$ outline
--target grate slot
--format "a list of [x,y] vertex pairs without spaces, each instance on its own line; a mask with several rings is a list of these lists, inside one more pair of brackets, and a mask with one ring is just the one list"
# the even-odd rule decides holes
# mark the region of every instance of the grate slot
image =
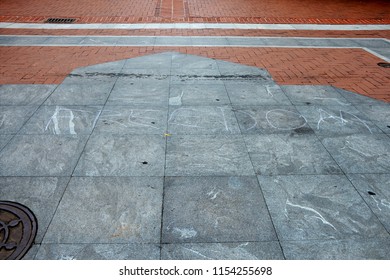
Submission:
[[49,18],[44,22],[46,23],[50,23],[63,24],[67,24],[75,22],[76,19],[74,18]]

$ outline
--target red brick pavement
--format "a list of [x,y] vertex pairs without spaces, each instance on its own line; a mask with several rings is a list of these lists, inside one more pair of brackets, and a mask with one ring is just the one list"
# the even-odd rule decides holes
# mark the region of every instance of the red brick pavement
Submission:
[[49,17],[69,17],[76,18],[78,23],[117,22],[115,23],[130,22],[233,22],[258,23],[315,23],[338,24],[383,24],[390,23],[390,5],[388,0],[372,0],[368,1],[346,0],[325,0],[321,1],[305,0],[193,0],[120,0],[113,1],[99,0],[0,0],[0,21],[17,22],[42,22]]
[[377,66],[378,58],[360,49],[319,49],[279,48],[219,48],[197,47],[0,47],[0,84],[17,84],[24,83],[59,84],[74,68],[166,51],[175,51],[229,61],[267,69],[277,83],[287,85],[303,84],[312,85],[332,85],[385,101],[390,102],[390,69]]

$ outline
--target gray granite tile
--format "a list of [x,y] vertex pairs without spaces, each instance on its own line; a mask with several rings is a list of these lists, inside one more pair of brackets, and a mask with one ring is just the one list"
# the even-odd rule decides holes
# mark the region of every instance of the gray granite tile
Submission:
[[353,239],[370,238],[388,238],[388,234],[382,225],[345,176],[337,175],[308,175],[306,176],[296,175],[294,176],[258,176],[259,182],[261,187],[274,224],[280,240],[301,240],[323,240],[342,239],[349,238]]
[[126,60],[124,67],[124,69],[139,69],[137,68],[144,69],[148,68],[155,69],[170,69],[171,67],[172,53],[168,52],[166,53],[162,53],[151,55],[141,56],[129,59]]
[[89,36],[87,37],[79,43],[80,46],[85,45],[100,46],[109,45],[107,46],[112,46],[116,44],[120,37],[114,36]]
[[233,76],[240,77],[244,80],[247,78],[253,77],[253,78],[257,77],[259,81],[269,81],[269,82],[273,81],[271,76],[268,71],[264,69],[251,66],[247,66],[242,64],[234,63],[227,61],[220,60],[216,60],[218,67],[220,71],[221,75],[228,76]]
[[23,257],[22,260],[34,260],[35,257],[39,249],[40,245],[32,245],[31,247]]
[[70,176],[74,168],[87,140],[86,136],[68,136],[46,135],[17,135],[12,140],[0,153],[0,175],[5,176]]
[[158,80],[150,81],[133,81],[123,78],[119,78],[107,102],[108,105],[138,105],[161,106],[168,106],[169,83],[165,81],[156,81]]
[[87,38],[83,36],[52,36],[54,37],[49,37],[48,39],[44,41],[44,44],[49,46],[52,45],[75,45],[79,44],[85,40]]
[[122,70],[125,64],[126,60],[120,60],[118,61],[110,62],[94,65],[83,67],[78,68],[74,70],[73,70],[71,74],[76,75],[80,75],[83,77],[90,77],[96,75],[94,76],[108,77],[115,76],[115,74],[119,74]]
[[348,176],[352,183],[356,188],[359,192],[362,197],[379,219],[386,228],[389,233],[390,231],[390,174],[349,174]]
[[362,133],[360,134],[382,133],[368,118],[352,106],[333,106],[313,105],[311,106],[297,106],[297,110],[305,117],[308,123],[315,133],[321,135],[336,135],[347,134]]
[[163,183],[162,178],[102,178],[72,178],[67,188],[43,241],[44,244],[61,243],[160,243],[161,212],[162,206],[162,191]]
[[38,106],[0,106],[0,134],[14,134],[18,132],[25,123],[33,114],[37,110]]
[[165,140],[162,135],[111,135],[93,134],[89,140],[74,172],[75,176],[164,176],[164,162]]
[[237,105],[291,105],[290,100],[286,96],[278,85],[271,83],[264,83],[256,82],[258,83],[249,82],[247,83],[226,83],[226,89],[232,104]]
[[167,130],[167,108],[152,107],[144,108],[137,106],[113,106],[107,105],[103,111],[96,126],[95,131],[97,133],[129,134],[154,134],[163,135]]
[[353,134],[355,135],[339,136],[333,136],[321,137],[321,141],[325,147],[336,161],[345,173],[390,173],[390,143],[389,139],[386,135],[376,134]]
[[0,135],[0,151],[2,150],[11,139],[14,135]]
[[71,135],[82,134],[91,134],[101,112],[103,106],[42,106],[25,125],[20,132],[20,134],[58,134],[56,135],[65,134]]
[[156,39],[156,37],[130,37],[120,36],[116,42],[116,46],[130,46],[134,45],[135,46],[151,46],[155,45]]
[[313,134],[314,132],[309,125],[305,117],[293,106],[234,106],[236,116],[242,133],[245,134],[261,134],[266,133],[271,134],[280,133]]
[[356,107],[372,121],[384,132],[388,134],[390,134],[390,104],[380,104],[376,105],[372,104],[365,104],[363,105],[357,105]]
[[390,42],[387,41],[383,39],[375,38],[371,38],[373,39],[356,39],[352,40],[358,45],[367,48],[380,48],[389,49],[390,47]]
[[162,246],[162,259],[169,260],[279,260],[284,259],[280,246],[278,242],[247,242],[245,243],[198,243],[176,244],[167,244]]
[[223,85],[223,81],[224,77],[220,75],[219,70],[217,69],[205,69],[199,68],[190,69],[172,68],[171,73],[171,84],[174,85],[202,84]]
[[169,177],[165,179],[164,190],[164,205],[162,239],[163,243],[233,242],[262,241],[271,241],[277,239],[261,192],[255,177]]
[[13,105],[24,106],[28,105],[30,106],[37,105],[41,105],[46,99],[50,94],[58,85],[35,85],[29,84],[25,85],[13,84],[11,85],[0,85],[0,105]]
[[187,70],[199,69],[208,70],[218,70],[217,62],[213,59],[212,59],[205,57],[190,55],[179,53],[173,53],[172,56],[172,70],[176,69],[180,69],[184,71]]
[[283,251],[287,259],[294,260],[390,260],[390,254],[388,248],[390,248],[390,239],[376,239],[374,240],[335,240],[321,241],[317,240],[313,241],[298,241],[282,242]]
[[295,85],[293,86],[280,86],[286,94],[294,105],[308,105],[312,104],[331,105],[340,105],[347,106],[351,104],[333,87],[327,86]]
[[73,82],[69,80],[63,83],[59,86],[56,89],[47,100],[44,105],[104,105],[113,87],[115,81],[104,81],[95,80],[91,79],[87,80],[84,79]]
[[203,136],[205,135],[193,136],[173,136],[168,137],[167,144],[166,167],[166,176],[202,176],[217,175],[215,176],[236,175],[245,176],[254,174],[253,168],[246,149],[244,141],[241,136],[235,135],[221,135],[217,136],[213,135]]
[[0,177],[0,196],[1,200],[15,201],[28,207],[36,216],[38,224],[38,228],[37,235],[35,239],[36,244],[42,242],[45,233],[53,217],[57,207],[69,180],[69,178],[63,177]]
[[129,80],[131,82],[138,82],[136,81],[143,82],[152,82],[156,80],[157,81],[164,81],[168,82],[170,81],[170,77],[171,69],[169,68],[124,68],[121,72],[119,82],[123,79]]
[[213,37],[209,38],[206,36],[195,36],[193,37],[192,38],[192,45],[193,47],[198,46],[225,46],[229,45],[228,41],[226,38],[220,37]]
[[335,88],[348,102],[354,105],[364,104],[368,104],[379,105],[386,104],[386,102],[375,99],[364,95],[346,90],[339,88]]
[[170,105],[183,105],[187,106],[210,105],[217,106],[230,104],[230,100],[228,96],[224,84],[216,85],[199,85],[195,84],[193,85],[171,85],[170,88],[169,101]]
[[274,134],[272,135],[245,135],[244,137],[256,174],[263,175],[277,175],[300,174],[340,174],[341,171],[337,164],[315,136],[297,135]]
[[212,106],[184,106],[178,107],[171,107],[168,122],[168,131],[174,135],[181,134],[194,134],[198,135],[205,134],[240,134],[240,130],[232,108],[228,106],[210,107]]
[[42,244],[39,249],[35,258],[37,260],[158,260],[160,257],[160,249],[158,245],[148,244]]
[[161,36],[157,36],[155,39],[155,44],[159,46],[161,45],[164,46],[185,46],[192,45],[192,39],[190,36],[186,36],[178,37],[180,36],[169,37]]

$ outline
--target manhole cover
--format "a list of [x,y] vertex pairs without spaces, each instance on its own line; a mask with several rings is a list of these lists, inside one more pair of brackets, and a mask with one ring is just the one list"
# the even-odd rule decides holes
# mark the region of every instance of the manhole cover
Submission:
[[390,68],[390,63],[382,62],[381,62],[377,64],[379,66],[385,68]]
[[20,259],[24,256],[31,246],[36,235],[37,229],[37,221],[33,213],[26,207],[16,202],[4,201],[0,201],[0,260],[15,260]]
[[74,18],[49,18],[44,22],[47,23],[56,23],[60,24],[62,23],[66,24],[75,22],[76,19]]

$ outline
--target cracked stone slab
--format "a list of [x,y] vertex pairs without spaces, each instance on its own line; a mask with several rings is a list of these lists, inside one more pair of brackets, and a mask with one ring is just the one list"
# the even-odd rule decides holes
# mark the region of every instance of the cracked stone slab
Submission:
[[14,135],[0,135],[0,151],[4,148]]
[[232,105],[291,105],[290,101],[284,93],[279,86],[274,83],[254,82],[250,82],[246,83],[225,83],[226,89],[229,97],[231,101]]
[[244,141],[240,135],[200,135],[196,137],[190,136],[177,136],[173,135],[167,139],[166,169],[165,176],[225,176],[234,175],[243,176],[254,175],[253,167],[246,149]]
[[37,106],[41,105],[51,93],[58,85],[23,85],[16,84],[12,85],[0,85],[0,105],[30,106],[36,105]]
[[20,132],[22,134],[51,134],[62,135],[91,134],[100,115],[103,106],[42,106],[25,125]]
[[171,85],[170,89],[169,100],[170,105],[196,106],[206,105],[210,106],[214,106],[229,105],[230,101],[226,91],[225,86],[221,84],[217,85],[199,85],[196,84],[192,85]]
[[119,106],[107,105],[100,116],[100,117],[95,129],[95,133],[127,134],[154,134],[163,135],[167,128],[166,119],[167,121],[167,108],[151,107],[144,108],[137,106]]
[[314,133],[314,132],[309,125],[305,116],[300,113],[294,106],[234,106],[235,114],[243,134],[261,134],[292,133],[309,135]]
[[74,176],[164,176],[165,140],[162,135],[129,135],[93,134],[89,140],[74,172]]
[[321,241],[317,240],[311,241],[286,241],[281,243],[286,259],[293,260],[368,260],[390,260],[390,254],[388,249],[390,246],[390,239],[375,239],[373,240],[331,240]]
[[332,86],[321,86],[299,85],[295,85],[291,86],[280,86],[294,105],[308,105],[312,104],[323,105],[341,105],[346,106],[351,104]]
[[61,243],[128,243],[160,243],[161,212],[162,206],[162,191],[163,183],[162,178],[150,178],[146,177],[140,178],[131,177],[125,178],[98,178],[84,177],[82,178],[72,178],[66,190],[43,241],[44,244]]
[[269,135],[245,135],[244,137],[256,174],[263,175],[277,175],[300,174],[340,174],[341,171],[337,164],[315,136],[297,135],[273,134]]
[[358,133],[362,134],[367,133],[367,134],[374,133],[382,133],[366,116],[352,106],[330,106],[314,105],[312,106],[297,106],[297,110],[305,117],[310,126],[315,132],[316,134],[325,135],[332,135],[351,134]]
[[28,207],[36,215],[38,222],[38,229],[35,241],[37,243],[42,242],[45,233],[53,217],[65,189],[69,180],[67,177],[0,177],[0,194],[1,200],[15,201]]
[[345,173],[390,173],[390,152],[389,137],[383,134],[353,134],[355,135],[339,136],[327,136],[321,137],[321,141],[325,147],[336,161]]
[[390,188],[389,190],[390,182],[390,174],[348,174],[348,177],[359,192],[362,197],[371,209],[379,219],[390,233]]
[[227,242],[268,241],[276,240],[276,236],[264,201],[259,187],[255,177],[168,177],[165,181],[162,243]]
[[388,238],[389,234],[360,196],[346,177],[341,175],[306,175],[304,176],[297,175],[293,176],[278,176],[274,177],[262,176],[257,176],[272,218],[273,223],[281,241],[328,240],[339,240],[349,238],[353,239],[376,238]]
[[282,260],[284,257],[278,242],[247,242],[243,243],[197,243],[175,244],[167,244],[162,246],[162,254],[161,258],[164,260],[236,260]]
[[70,176],[84,147],[87,140],[87,136],[68,136],[46,135],[17,135],[12,140],[0,153],[0,176]]
[[156,260],[160,258],[160,249],[158,245],[150,244],[42,244],[36,254],[35,260]]
[[194,134],[198,135],[203,134],[240,134],[240,130],[232,108],[228,106],[187,106],[175,107],[171,106],[168,122],[168,131],[174,135],[181,134]]
[[36,106],[0,106],[0,134],[16,134],[26,122],[34,113],[38,107]]

